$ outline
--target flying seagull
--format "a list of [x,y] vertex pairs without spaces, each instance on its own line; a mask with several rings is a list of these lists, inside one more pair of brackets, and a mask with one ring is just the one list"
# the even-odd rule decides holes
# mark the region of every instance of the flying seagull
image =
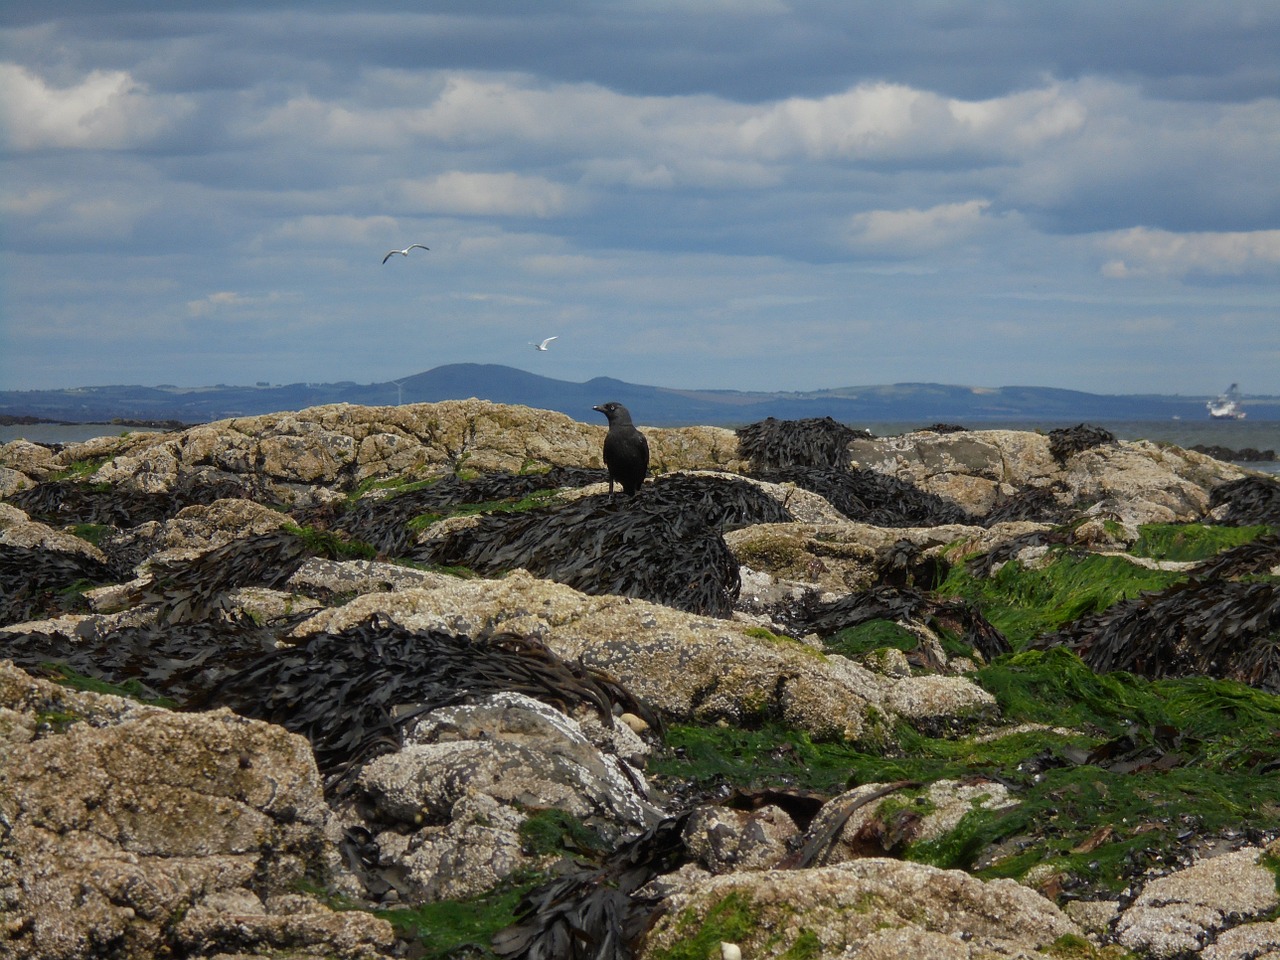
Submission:
[[548,351],[548,345],[552,340],[559,339],[556,335],[543,340],[539,343],[530,342],[531,346],[540,351]]
[[382,262],[384,265],[390,257],[398,253],[403,256],[408,257],[409,251],[415,248],[420,248],[426,250],[430,249],[424,245],[415,243],[404,249],[400,250],[396,250],[388,251]]

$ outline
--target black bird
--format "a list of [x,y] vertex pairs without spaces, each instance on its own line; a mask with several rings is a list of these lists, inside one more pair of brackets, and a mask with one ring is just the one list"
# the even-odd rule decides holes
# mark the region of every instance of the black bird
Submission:
[[606,415],[609,423],[609,429],[603,445],[603,456],[609,475],[609,490],[612,495],[615,480],[621,485],[624,492],[633,495],[638,492],[646,476],[649,459],[649,450],[646,438],[633,424],[629,411],[618,402],[609,402],[592,408]]

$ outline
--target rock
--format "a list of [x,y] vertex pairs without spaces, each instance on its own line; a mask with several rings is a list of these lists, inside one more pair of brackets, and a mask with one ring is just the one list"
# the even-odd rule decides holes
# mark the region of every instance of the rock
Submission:
[[[756,717],[775,715],[817,737],[880,742],[885,726],[868,722],[870,706],[890,716],[889,698],[894,679],[876,675],[840,656],[825,655],[796,640],[753,636],[743,624],[682,613],[656,604],[612,596],[594,597],[516,571],[501,580],[456,580],[434,587],[360,596],[343,607],[326,610],[295,628],[298,637],[321,630],[337,632],[378,612],[409,629],[439,629],[475,636],[497,628],[542,638],[559,656],[611,674],[633,693],[672,717],[740,723]],[[957,677],[938,685],[914,684],[898,698],[932,724],[944,715],[948,703],[966,717],[987,709],[991,701],[977,686]]]
[[789,853],[789,842],[800,835],[792,818],[780,807],[768,805],[755,810],[747,811],[707,806],[696,809],[690,816],[685,828],[685,840],[690,854],[709,872],[719,874],[743,870],[765,870],[777,864]]
[[498,694],[472,704],[431,711],[416,725],[400,752],[376,758],[362,769],[357,784],[379,821],[392,828],[377,835],[381,865],[395,868],[405,880],[401,894],[420,900],[473,896],[490,889],[519,869],[530,869],[537,861],[525,853],[518,831],[530,811],[557,809],[574,816],[597,835],[602,848],[656,823],[663,813],[649,800],[642,776],[613,755],[598,750],[575,721],[553,708],[520,694]]
[[900,853],[913,843],[936,840],[955,830],[963,817],[975,810],[1001,810],[1016,806],[1017,801],[1003,784],[984,780],[964,784],[953,780],[938,780],[919,790],[909,784],[899,785],[874,783],[862,784],[828,801],[813,820],[805,834],[806,862],[826,866],[870,856]]
[[[326,882],[334,873],[332,822],[308,743],[278,727],[240,718],[230,713],[179,714],[106,695],[79,693],[33,678],[0,661],[0,741],[6,761],[0,768],[0,821],[4,826],[4,857],[0,859],[0,902],[10,923],[6,954],[38,960],[119,955],[155,956],[174,951],[189,956],[191,942],[175,929],[175,920],[194,909],[218,912],[219,896],[261,903],[294,890],[303,879]],[[373,956],[390,942],[390,927],[369,917],[333,915],[319,924],[300,922],[272,937],[277,947],[315,946],[347,956]],[[314,917],[328,914],[318,903],[307,908]]]
[[[260,476],[276,491],[305,499],[303,487],[319,484],[347,489],[365,479],[413,472],[525,470],[539,466],[564,465],[600,467],[604,427],[579,422],[561,414],[471,399],[389,407],[366,407],[343,404],[320,406],[300,411],[226,420],[194,427],[180,433],[143,437],[117,454],[94,475],[94,481],[126,484],[152,491],[171,490],[181,472],[207,466],[235,474]],[[733,432],[706,426],[663,430],[646,428],[654,472],[739,465]]]
[[[1144,955],[1159,958],[1179,957],[1200,951],[1223,931],[1247,919],[1260,916],[1280,906],[1275,873],[1258,861],[1264,850],[1254,847],[1247,847],[1204,860],[1176,873],[1151,880],[1116,922],[1116,937],[1121,944]],[[1219,950],[1219,956],[1237,956],[1226,952]]]
[[1243,470],[1190,451],[1146,441],[1121,442],[1086,448],[1060,462],[1053,456],[1050,438],[1036,433],[1001,430],[988,430],[943,434],[925,432],[880,439],[855,440],[849,445],[852,458],[861,466],[911,481],[922,489],[956,503],[975,516],[982,516],[1019,491],[1038,488],[1060,489],[1059,501],[1086,507],[1108,499],[1126,504],[1126,523],[1185,522],[1202,519],[1208,507],[1208,491],[1217,484],[1245,476]]
[[0,543],[30,549],[39,549],[89,558],[102,563],[106,563],[106,558],[100,550],[87,541],[71,533],[53,528],[43,523],[33,521],[22,511],[8,504],[0,503]]
[[696,881],[670,898],[666,910],[645,943],[640,958],[656,958],[679,943],[716,944],[723,939],[739,943],[744,956],[755,958],[788,957],[962,958],[989,956],[1047,958],[1054,943],[1064,936],[1083,937],[1080,929],[1046,898],[1010,880],[980,881],[963,872],[883,858],[865,858],[829,867],[729,874]]

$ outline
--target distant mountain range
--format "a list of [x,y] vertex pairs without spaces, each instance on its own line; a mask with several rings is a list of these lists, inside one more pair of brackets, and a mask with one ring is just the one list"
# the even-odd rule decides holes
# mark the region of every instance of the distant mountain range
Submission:
[[[651,426],[710,425],[737,426],[770,417],[793,419],[828,416],[854,426],[872,423],[967,424],[984,421],[1023,420],[1072,422],[1122,420],[1206,419],[1206,397],[1169,395],[1103,395],[1044,387],[973,387],[924,383],[905,383],[796,392],[678,389],[647,386],[601,377],[581,383],[557,380],[502,365],[451,364],[391,382],[360,384],[349,382],[276,385],[184,387],[104,386],[28,391],[0,391],[0,421],[30,418],[74,423],[172,421],[188,424],[344,402],[369,406],[473,398],[559,411],[579,421],[596,422],[603,419],[590,409],[596,404],[615,399],[630,408],[637,422]],[[1246,397],[1242,404],[1251,420],[1280,420],[1280,397]]]

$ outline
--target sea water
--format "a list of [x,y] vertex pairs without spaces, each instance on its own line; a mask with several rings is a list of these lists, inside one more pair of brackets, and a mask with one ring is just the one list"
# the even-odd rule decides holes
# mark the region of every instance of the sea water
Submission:
[[[1104,428],[1122,440],[1143,439],[1174,444],[1184,448],[1196,446],[1219,446],[1238,451],[1247,449],[1280,451],[1280,421],[1249,420],[1219,421],[1207,418],[1187,420],[1096,421],[1094,425]],[[39,423],[18,425],[0,425],[0,444],[20,438],[43,444],[59,444],[79,442],[103,436],[118,436],[126,432],[162,432],[155,429],[126,427],[118,424],[69,424]],[[1077,426],[1081,421],[1003,420],[999,421],[977,421],[961,425],[974,430],[999,429],[1020,430],[1046,433],[1052,430]],[[869,430],[876,437],[892,436],[919,429],[927,424],[916,422],[872,422],[849,425]],[[1280,461],[1241,462],[1241,466],[1280,475]]]

